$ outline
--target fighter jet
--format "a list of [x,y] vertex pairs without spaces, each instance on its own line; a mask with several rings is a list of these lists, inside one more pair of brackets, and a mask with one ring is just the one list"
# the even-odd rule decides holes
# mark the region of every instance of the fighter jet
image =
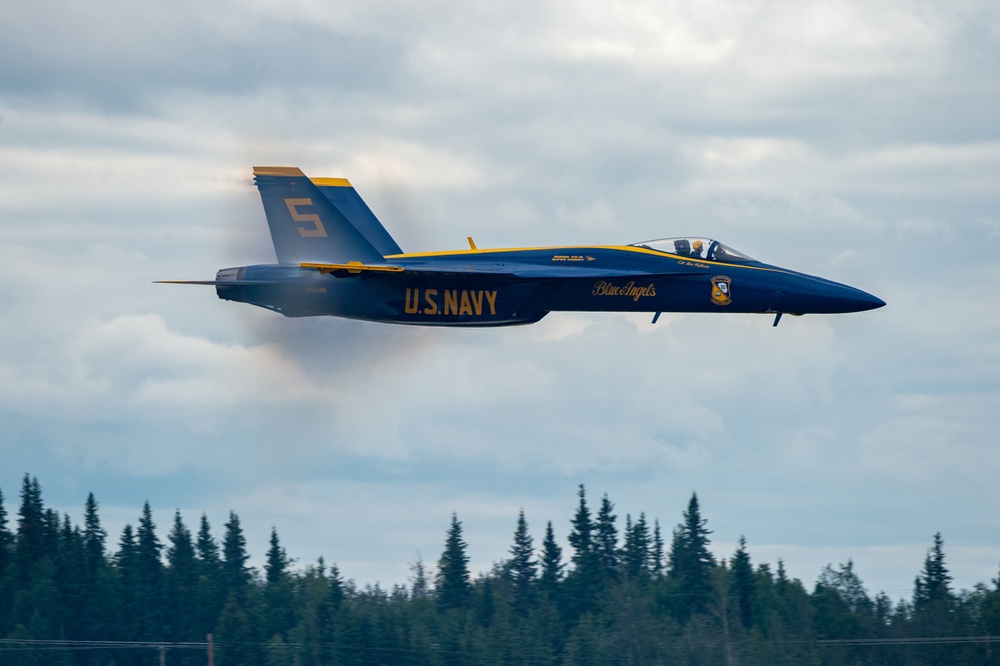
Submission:
[[470,236],[468,249],[407,253],[399,247],[346,178],[309,178],[296,167],[254,167],[254,178],[262,200],[278,263],[220,269],[213,280],[165,280],[160,282],[214,286],[219,298],[263,307],[289,317],[330,316],[397,324],[474,327],[531,324],[553,311],[607,311],[652,313],[654,324],[662,312],[770,314],[776,326],[783,315],[850,313],[880,308],[886,303],[873,295],[844,284],[760,262],[716,240],[703,237],[675,237],[621,245],[506,248],[478,248]]

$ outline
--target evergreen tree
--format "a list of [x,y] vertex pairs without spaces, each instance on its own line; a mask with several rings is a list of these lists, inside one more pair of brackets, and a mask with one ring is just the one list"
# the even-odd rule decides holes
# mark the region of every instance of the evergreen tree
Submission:
[[578,490],[579,505],[571,523],[572,527],[569,537],[569,541],[574,550],[571,560],[575,571],[581,572],[593,569],[596,550],[594,546],[594,526],[586,501],[585,488],[581,483]]
[[533,546],[523,509],[520,509],[513,544],[510,550],[511,557],[508,562],[507,567],[514,593],[514,608],[519,615],[524,616],[529,610],[533,596],[536,579],[537,565],[533,558]]
[[419,599],[428,597],[430,593],[430,585],[428,580],[426,567],[423,561],[421,553],[418,550],[416,561],[410,564],[411,577],[410,579],[411,585],[410,592],[412,599]]
[[58,557],[60,545],[60,527],[62,519],[58,511],[51,509],[47,509],[43,511],[42,528],[42,554],[54,559]]
[[893,614],[894,606],[892,601],[885,592],[879,592],[875,597],[873,601],[873,626],[875,638],[887,638],[891,637],[891,630],[890,626],[893,618]]
[[301,577],[299,583],[302,612],[302,620],[293,632],[295,641],[301,646],[297,662],[309,666],[321,666],[336,662],[333,654],[336,638],[336,614],[342,598],[342,589],[336,569],[333,570],[333,580],[328,578],[324,559],[320,557],[316,566],[309,566]]
[[137,547],[132,524],[125,524],[118,542],[118,550],[114,557],[114,564],[118,574],[119,607],[122,619],[122,631],[119,635],[126,639],[131,640],[139,638],[138,633],[138,615],[137,611],[140,602],[137,597],[137,591],[139,579],[137,564]]
[[222,545],[221,573],[226,595],[226,601],[219,620],[220,642],[230,642],[230,647],[220,651],[220,664],[238,664],[242,666],[252,666],[258,662],[261,650],[257,644],[257,631],[259,624],[252,612],[254,605],[250,600],[253,571],[247,565],[249,558],[245,538],[238,515],[230,510]]
[[195,603],[191,611],[195,618],[193,622],[200,632],[207,633],[213,631],[227,599],[228,591],[223,575],[218,543],[212,535],[210,525],[206,515],[202,514],[195,542],[195,550],[198,575],[197,589],[195,595]]
[[284,548],[280,546],[276,527],[272,526],[271,534],[269,544],[269,549],[267,553],[265,567],[265,577],[267,583],[272,584],[276,583],[284,577],[290,561]]
[[86,607],[86,591],[89,587],[85,563],[83,538],[79,528],[74,527],[68,515],[64,515],[59,533],[59,544],[55,561],[54,582],[60,594],[60,607],[50,610],[67,637],[78,638],[84,634],[86,614],[92,610]]
[[[329,597],[335,608],[339,607],[345,597],[345,585],[338,566],[335,563],[330,566],[329,573],[326,578],[328,582]],[[323,563],[323,558],[320,558],[320,562]]]
[[196,552],[198,560],[202,563],[204,569],[212,569],[220,563],[220,557],[218,545],[211,533],[210,526],[206,515],[202,514],[196,542]]
[[[918,636],[951,636],[955,630],[958,618],[956,617],[957,601],[950,588],[952,578],[946,566],[941,533],[936,533],[933,538],[933,543],[926,556],[923,569],[915,582],[915,589],[913,603],[913,625]],[[942,646],[928,646],[923,649],[925,663],[943,663],[954,656]]]
[[0,581],[2,581],[5,573],[12,559],[11,554],[13,547],[14,537],[7,525],[7,512],[4,501],[2,490],[0,490]]
[[714,561],[708,549],[710,531],[706,527],[707,521],[701,518],[697,495],[693,493],[687,509],[683,514],[683,521],[675,530],[670,555],[670,568],[667,575],[678,584],[680,596],[679,616],[684,619],[695,613],[705,612],[712,594],[710,571],[714,565]]
[[619,568],[618,533],[615,524],[616,516],[613,512],[614,506],[606,494],[602,498],[596,521],[596,537],[595,548],[597,557],[599,561],[602,577],[607,580],[613,580],[617,578]]
[[[91,511],[85,513],[85,527],[81,538],[84,563],[81,568],[81,578],[83,582],[81,589],[82,602],[80,638],[87,640],[107,640],[121,637],[119,629],[123,624],[117,591],[117,573],[110,562],[105,544],[107,533],[100,526],[96,502],[88,503]],[[86,666],[111,663],[113,658],[109,653],[88,652],[88,659],[77,660]]]
[[737,603],[740,621],[743,627],[748,629],[752,626],[755,591],[755,577],[750,558],[746,548],[746,538],[741,534],[738,547],[730,561],[731,579],[731,592]]
[[627,571],[628,567],[629,553],[634,525],[631,518],[631,514],[626,514],[624,530],[623,531],[623,544],[619,554],[619,558],[623,571]]
[[562,561],[562,550],[555,539],[551,520],[546,525],[546,531],[542,546],[540,581],[540,588],[547,597],[553,598],[563,577],[563,570],[565,566]]
[[230,510],[229,519],[225,526],[226,530],[223,541],[223,574],[229,591],[241,596],[245,591],[251,579],[251,571],[247,564],[249,557],[246,547],[246,540],[241,527],[239,517]]
[[195,548],[191,533],[184,523],[180,511],[176,509],[172,528],[168,536],[169,545],[166,550],[167,563],[170,569],[175,572],[186,572],[182,580],[187,581],[192,580],[196,565]]
[[943,541],[940,531],[933,536],[933,543],[925,559],[923,570],[915,582],[914,607],[918,612],[922,610],[935,607],[939,608],[950,606],[953,600],[950,584],[952,578],[944,562]]
[[264,608],[265,614],[262,638],[283,640],[287,633],[295,623],[295,605],[293,581],[288,570],[291,561],[279,540],[276,527],[272,527],[265,567]]
[[197,588],[198,578],[198,564],[195,557],[195,548],[191,532],[184,523],[179,510],[175,510],[173,524],[169,534],[166,555],[168,567],[166,571],[165,606],[164,619],[168,637],[172,640],[185,641],[200,639],[199,632],[192,613],[187,612],[191,605],[191,598]]
[[156,528],[149,503],[145,501],[136,533],[136,566],[143,583],[158,586],[163,570],[163,563],[161,557],[163,545],[156,534]]
[[137,609],[137,620],[140,640],[162,640],[163,608],[162,600],[164,567],[161,557],[163,546],[156,533],[149,501],[145,501],[136,534],[135,562]]
[[648,526],[643,512],[638,520],[633,524],[629,515],[626,521],[625,542],[622,554],[622,563],[625,574],[628,579],[634,579],[652,569],[652,559],[650,551],[650,538]]
[[573,566],[566,578],[564,602],[562,608],[569,618],[574,620],[595,609],[603,578],[603,563],[599,550],[597,527],[591,518],[591,514],[586,502],[585,487],[581,484],[578,491],[578,507],[571,522],[572,528],[568,538],[574,550],[571,560]]
[[657,518],[654,523],[653,541],[651,551],[651,570],[655,576],[661,575],[664,569],[664,542],[662,536],[659,520]]
[[119,539],[119,548],[113,559],[116,567],[124,578],[127,574],[135,573],[136,547],[134,532],[131,524],[126,524]]
[[142,575],[149,580],[157,581],[161,574],[163,565],[161,558],[161,553],[163,549],[163,545],[156,534],[156,528],[152,515],[150,504],[145,501],[136,533],[137,545],[136,552],[137,566]]
[[32,479],[29,475],[25,474],[22,484],[15,554],[19,575],[22,579],[28,575],[35,563],[39,561],[44,552],[45,538],[45,514],[40,489],[37,478]]
[[436,583],[437,602],[440,609],[445,610],[463,608],[468,602],[471,590],[470,577],[468,566],[469,559],[466,551],[467,545],[462,538],[462,525],[457,519],[457,515],[453,513],[451,524],[447,533],[445,548],[439,561]]
[[88,494],[85,505],[84,516],[84,527],[83,536],[87,570],[91,576],[97,575],[98,571],[104,568],[106,561],[106,545],[107,532],[102,528],[98,512],[98,504],[92,492]]

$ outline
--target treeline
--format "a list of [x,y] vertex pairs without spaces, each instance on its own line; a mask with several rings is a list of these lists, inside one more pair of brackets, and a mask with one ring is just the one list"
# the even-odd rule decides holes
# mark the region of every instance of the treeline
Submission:
[[193,532],[176,512],[165,540],[158,536],[149,504],[144,506],[135,527],[127,525],[111,548],[92,493],[85,502],[83,526],[44,506],[38,480],[25,475],[17,517],[10,521],[0,492],[0,664],[117,665],[207,663],[207,635],[212,634],[212,659],[219,666],[317,666],[329,664],[650,664],[732,665],[875,664],[881,665],[1000,664],[1000,644],[989,639],[1000,634],[1000,579],[961,593],[953,590],[940,535],[935,535],[909,601],[868,593],[851,562],[825,568],[811,590],[787,575],[782,564],[753,563],[745,538],[728,558],[715,558],[709,550],[711,533],[694,494],[668,539],[645,515],[619,517],[606,494],[593,510],[581,485],[564,554],[550,521],[537,548],[522,511],[516,520],[510,549],[491,571],[472,577],[461,522],[453,514],[434,572],[418,559],[406,586],[359,588],[323,561],[295,568],[273,529],[262,572],[249,567],[247,545],[237,514],[231,512],[218,541],[204,515]]

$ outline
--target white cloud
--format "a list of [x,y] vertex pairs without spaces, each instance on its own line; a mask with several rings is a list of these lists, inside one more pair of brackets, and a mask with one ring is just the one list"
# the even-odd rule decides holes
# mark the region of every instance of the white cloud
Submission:
[[[265,514],[287,538],[293,557],[348,559],[361,579],[400,582],[416,549],[435,560],[452,508],[466,518],[478,563],[501,558],[521,502],[535,519],[566,522],[576,482],[671,524],[691,489],[697,489],[722,533],[780,545],[792,572],[810,582],[824,563],[853,557],[872,588],[900,587],[890,568],[916,573],[929,534],[956,530],[954,572],[996,556],[984,521],[998,509],[990,500],[1000,321],[987,305],[998,271],[996,100],[996,10],[988,3],[891,3],[566,2],[502,4],[371,2],[342,7],[302,0],[289,5],[178,5],[146,11],[112,1],[80,9],[55,1],[27,13],[15,3],[0,8],[0,62],[9,62],[0,117],[0,409],[5,425],[3,486],[9,490],[27,468],[66,495],[149,492],[166,504]],[[419,330],[331,320],[298,321],[216,299],[211,290],[148,284],[158,278],[208,278],[221,266],[270,261],[272,253],[249,168],[258,163],[298,164],[315,176],[348,176],[407,249],[461,248],[470,234],[481,246],[621,242],[692,232],[713,235],[761,259],[857,285],[889,300],[887,309],[855,316],[786,318],[776,330],[765,317],[670,315],[554,314],[530,328],[484,331]],[[313,535],[325,515],[337,516],[338,537],[366,530],[399,536],[354,549]]]

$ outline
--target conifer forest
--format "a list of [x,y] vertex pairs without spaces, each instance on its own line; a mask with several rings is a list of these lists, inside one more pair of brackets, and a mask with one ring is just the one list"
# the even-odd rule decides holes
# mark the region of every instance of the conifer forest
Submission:
[[536,522],[537,542],[523,512],[511,518],[511,544],[487,573],[471,573],[460,515],[442,516],[442,551],[431,563],[412,562],[410,580],[389,588],[346,581],[333,563],[295,564],[272,529],[262,570],[252,568],[239,516],[234,512],[216,533],[205,516],[189,527],[177,511],[159,533],[149,504],[114,538],[101,525],[98,503],[92,494],[86,498],[82,526],[44,505],[38,479],[24,475],[18,508],[0,492],[0,665],[108,665],[317,666],[330,664],[551,665],[597,664],[722,666],[781,665],[1000,665],[1000,578],[963,590],[954,590],[941,534],[930,536],[923,568],[915,567],[912,598],[896,599],[866,589],[852,562],[827,566],[812,585],[787,576],[782,563],[755,562],[746,537],[727,558],[710,552],[711,532],[695,495],[678,511],[679,523],[664,527],[644,514],[620,516],[607,495],[595,501],[580,485],[569,525]]

